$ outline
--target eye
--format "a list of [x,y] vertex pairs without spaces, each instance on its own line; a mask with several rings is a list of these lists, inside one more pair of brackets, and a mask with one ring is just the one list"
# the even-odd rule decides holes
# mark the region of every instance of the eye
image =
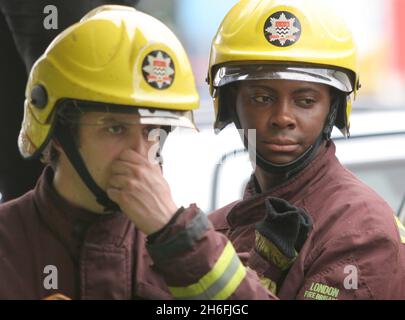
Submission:
[[299,99],[296,101],[297,105],[305,107],[309,107],[313,105],[317,102],[315,99],[311,98],[306,98],[302,99]]
[[113,135],[118,135],[122,134],[126,131],[126,127],[123,125],[114,125],[107,127],[108,134],[109,133]]
[[274,97],[266,95],[255,95],[257,96],[252,96],[251,99],[253,102],[261,104],[266,104],[274,102]]

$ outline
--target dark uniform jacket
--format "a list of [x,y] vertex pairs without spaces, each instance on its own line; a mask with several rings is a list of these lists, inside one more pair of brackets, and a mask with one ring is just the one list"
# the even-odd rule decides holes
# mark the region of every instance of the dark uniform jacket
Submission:
[[[233,203],[210,215],[216,230],[227,236],[232,242],[245,264],[256,270],[260,278],[268,278],[277,282],[277,296],[282,299],[405,299],[405,229],[395,217],[393,211],[384,200],[341,165],[335,155],[335,147],[332,143],[328,148],[322,149],[315,159],[302,171],[292,178],[268,192],[262,193],[257,192],[253,178],[249,182],[242,200]],[[282,272],[264,259],[255,251],[255,225],[265,217],[265,199],[271,196],[281,198],[306,211],[313,220],[313,228],[299,254],[289,270]]]

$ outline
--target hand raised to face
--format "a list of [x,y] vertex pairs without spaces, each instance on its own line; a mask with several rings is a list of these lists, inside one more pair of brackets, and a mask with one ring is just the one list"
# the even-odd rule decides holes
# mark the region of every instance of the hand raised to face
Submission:
[[111,200],[115,201],[119,205],[121,209],[133,222],[141,231],[148,235],[157,231],[166,225],[178,209],[172,198],[169,186],[163,176],[159,164],[141,155],[137,152],[129,149],[122,152],[117,160],[114,161],[111,167],[111,174],[108,180],[107,187],[107,193]]

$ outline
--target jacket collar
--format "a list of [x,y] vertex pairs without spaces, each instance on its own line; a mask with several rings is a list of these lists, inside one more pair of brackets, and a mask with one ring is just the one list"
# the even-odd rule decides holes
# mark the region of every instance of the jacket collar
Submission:
[[100,245],[113,244],[117,246],[121,246],[125,239],[131,224],[130,220],[123,213],[119,212],[111,214],[97,214],[76,206],[67,201],[58,194],[53,185],[53,179],[54,173],[52,167],[46,167],[37,183],[34,192],[34,199],[41,218],[55,235],[63,244],[75,260],[78,258],[83,242],[88,242]]
[[335,156],[336,147],[332,141],[328,146],[321,147],[320,151],[312,161],[300,172],[286,181],[270,190],[264,193],[260,193],[257,191],[254,174],[253,173],[245,189],[243,200],[235,206],[229,213],[227,219],[231,228],[237,225],[252,223],[262,218],[264,214],[264,200],[270,196],[282,198],[291,202],[296,202],[304,192],[307,193],[310,186],[326,173],[331,163],[337,160]]

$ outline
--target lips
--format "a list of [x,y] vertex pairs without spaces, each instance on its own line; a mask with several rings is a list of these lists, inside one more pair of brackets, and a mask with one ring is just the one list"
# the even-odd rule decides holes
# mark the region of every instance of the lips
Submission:
[[274,152],[285,153],[295,152],[299,147],[299,143],[298,145],[295,141],[288,139],[270,139],[272,140],[265,141],[263,142],[267,148]]

